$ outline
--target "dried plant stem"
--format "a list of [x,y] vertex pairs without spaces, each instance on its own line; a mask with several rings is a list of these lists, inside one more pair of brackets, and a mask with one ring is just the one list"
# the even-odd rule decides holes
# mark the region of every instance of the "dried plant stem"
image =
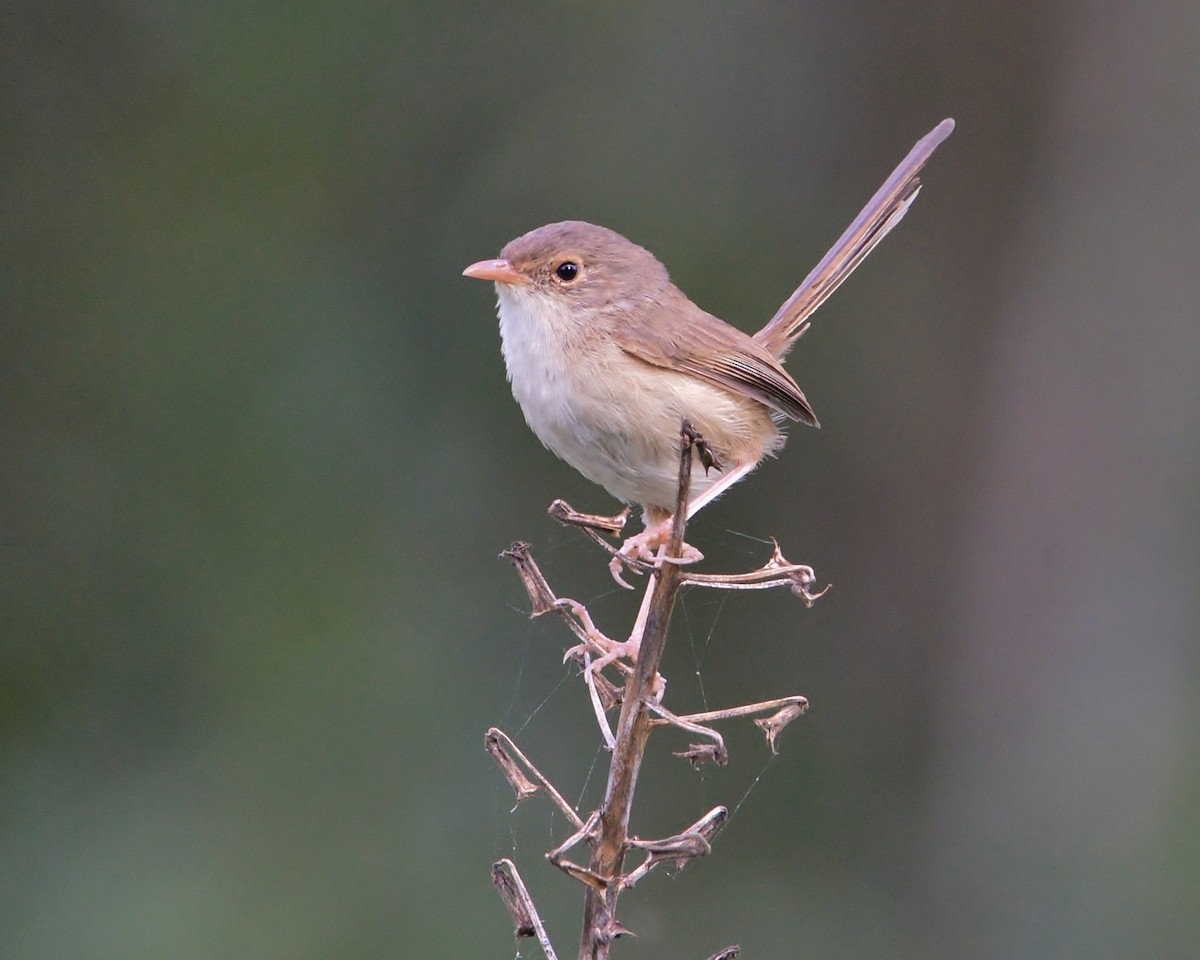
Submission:
[[[556,519],[579,528],[627,568],[650,576],[629,640],[613,641],[598,629],[586,607],[576,601],[555,596],[525,543],[516,543],[502,555],[514,564],[530,597],[532,617],[557,612],[579,642],[566,655],[580,664],[602,735],[612,755],[602,804],[583,818],[507,735],[493,727],[484,739],[486,747],[514,790],[517,802],[543,793],[572,824],[573,833],[546,854],[549,861],[586,888],[579,960],[608,960],[612,940],[628,931],[616,918],[617,899],[660,864],[669,861],[680,867],[690,859],[710,853],[710,841],[729,815],[720,805],[681,832],[662,839],[642,839],[630,835],[632,803],[648,738],[653,729],[667,725],[704,739],[675,754],[696,766],[708,761],[723,765],[729,761],[724,739],[710,724],[735,718],[754,718],[774,752],[778,733],[805,710],[808,701],[796,695],[735,707],[679,716],[660,703],[666,684],[659,672],[676,597],[683,586],[744,590],[787,587],[809,607],[820,595],[812,568],[786,560],[776,543],[771,556],[758,570],[733,574],[699,574],[684,565],[690,550],[684,542],[694,449],[706,464],[706,443],[685,420],[682,428],[677,500],[670,536],[651,561],[616,550],[599,534],[619,532],[626,515],[611,518],[580,513],[559,500],[549,510]],[[514,865],[506,859],[494,865],[492,878],[509,910],[518,937],[537,937],[547,960],[556,959],[536,909]],[[587,866],[569,860],[566,852],[583,843],[592,850]],[[643,855],[642,861],[627,872],[625,859],[631,850]],[[728,947],[709,960],[727,960],[737,955],[737,947]],[[610,727],[607,712],[621,704],[615,730]],[[607,669],[619,676],[620,686],[603,674]]]
[[654,717],[646,704],[652,699],[665,646],[670,619],[681,582],[679,567],[663,557],[682,557],[695,434],[685,420],[681,448],[679,485],[673,526],[667,547],[659,549],[659,562],[647,589],[650,599],[634,671],[627,679],[604,800],[600,809],[599,830],[591,860],[590,872],[608,881],[603,887],[587,886],[579,954],[580,960],[606,960],[612,938],[621,929],[615,920],[616,903],[622,888],[619,882],[629,844],[629,824],[632,800]]

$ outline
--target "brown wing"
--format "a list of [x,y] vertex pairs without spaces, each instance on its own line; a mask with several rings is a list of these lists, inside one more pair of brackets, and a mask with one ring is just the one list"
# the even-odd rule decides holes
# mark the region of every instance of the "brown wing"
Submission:
[[[792,419],[814,426],[820,426],[801,389],[770,352],[748,335],[698,308],[676,290],[671,304],[659,305],[623,326],[616,334],[619,345],[626,353],[653,365],[695,375],[734,392],[754,399]],[[662,323],[662,316],[669,312],[672,322]]]

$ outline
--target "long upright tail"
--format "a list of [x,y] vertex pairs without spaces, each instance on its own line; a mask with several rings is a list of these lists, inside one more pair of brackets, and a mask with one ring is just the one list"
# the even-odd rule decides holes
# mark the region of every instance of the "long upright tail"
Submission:
[[919,172],[934,151],[952,132],[955,125],[953,119],[945,119],[913,147],[834,245],[771,319],[753,338],[782,359],[805,328],[809,318],[840,285],[904,216],[920,189]]

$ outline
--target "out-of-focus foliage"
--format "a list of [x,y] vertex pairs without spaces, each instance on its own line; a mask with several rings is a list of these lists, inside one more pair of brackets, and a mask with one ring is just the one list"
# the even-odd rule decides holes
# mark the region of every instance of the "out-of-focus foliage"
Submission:
[[508,791],[481,752],[484,728],[502,722],[572,798],[595,803],[602,761],[581,688],[558,667],[562,631],[524,618],[521,588],[495,554],[515,538],[529,538],[559,592],[584,600],[614,633],[634,612],[590,547],[543,516],[554,496],[597,511],[613,504],[539,447],[506,392],[489,290],[457,274],[528,227],[571,216],[603,222],[655,250],[698,303],[750,330],[770,315],[911,144],[945,115],[959,120],[908,219],[827,307],[789,363],[823,420],[693,525],[694,540],[724,568],[759,562],[771,533],[836,587],[812,612],[786,597],[687,598],[668,659],[672,704],[682,711],[801,691],[814,709],[785,733],[775,762],[746,730],[731,731],[732,766],[697,777],[661,750],[647,767],[634,830],[670,834],[716,803],[742,804],[709,858],[673,881],[655,876],[627,899],[625,957],[699,956],[737,940],[751,957],[1182,957],[1200,941],[1199,377],[1196,4],[944,4],[74,4],[10,2],[0,19],[0,947],[3,957],[508,957],[510,925],[487,881],[490,861],[514,851],[566,956],[577,935],[579,893],[540,860],[565,827],[535,801],[510,818]]

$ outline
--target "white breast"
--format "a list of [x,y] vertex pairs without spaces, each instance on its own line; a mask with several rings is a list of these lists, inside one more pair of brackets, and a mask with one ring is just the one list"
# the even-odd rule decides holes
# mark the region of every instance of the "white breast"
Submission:
[[503,355],[512,389],[530,427],[543,443],[561,457],[566,458],[560,447],[571,442],[564,434],[576,419],[570,405],[571,375],[563,359],[568,343],[569,318],[563,316],[558,303],[523,288],[498,283],[500,329]]

